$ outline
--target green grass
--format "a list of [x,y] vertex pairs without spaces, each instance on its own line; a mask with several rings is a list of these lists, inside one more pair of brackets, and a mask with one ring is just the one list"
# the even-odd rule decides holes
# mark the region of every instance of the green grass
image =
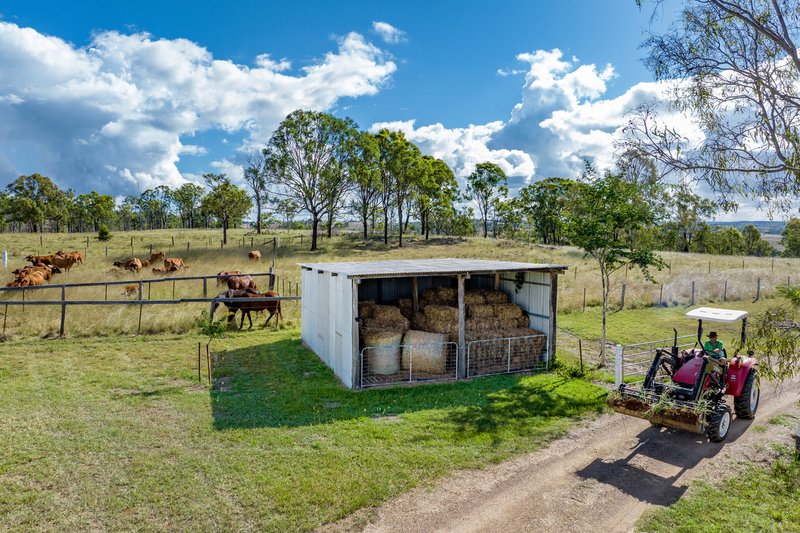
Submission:
[[673,533],[724,532],[736,531],[793,532],[800,530],[800,460],[784,451],[785,455],[770,468],[749,467],[735,476],[726,480],[719,486],[713,486],[707,483],[698,483],[679,501],[667,508],[655,510],[646,514],[636,526],[640,531]]
[[480,467],[538,447],[567,431],[576,418],[603,410],[605,391],[588,383],[552,374],[489,377],[460,383],[354,392],[343,389],[326,366],[300,345],[296,330],[239,334],[214,342],[216,387],[196,383],[197,337],[172,335],[70,339],[50,342],[21,340],[2,344],[0,373],[0,530],[307,530],[388,499],[458,469]]

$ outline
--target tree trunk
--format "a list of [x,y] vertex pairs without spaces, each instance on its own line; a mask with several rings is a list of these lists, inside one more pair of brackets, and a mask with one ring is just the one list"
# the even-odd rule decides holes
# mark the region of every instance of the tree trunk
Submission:
[[430,230],[429,214],[425,213],[424,217],[425,221],[425,240],[429,240],[429,228]]
[[399,247],[403,246],[402,238],[403,236],[403,227],[402,206],[402,202],[398,201],[397,209],[398,217],[399,242]]
[[603,297],[603,303],[601,327],[601,336],[600,359],[598,368],[603,368],[606,364],[606,349],[607,327],[607,320],[610,283],[605,269],[601,264],[601,277]]
[[333,213],[331,210],[327,215],[327,236],[330,240],[332,237],[332,232],[333,218]]
[[317,240],[318,228],[319,220],[317,214],[312,214],[312,226],[311,251],[317,250]]
[[384,244],[388,246],[388,236],[389,216],[389,212],[388,208],[384,208]]
[[261,222],[261,203],[260,198],[256,195],[257,218],[256,223],[256,230],[259,235],[262,233]]
[[488,235],[488,215],[487,215],[483,217],[483,225],[484,227],[483,238],[487,239]]
[[366,244],[368,241],[368,212],[366,209],[362,211],[363,235],[364,241]]

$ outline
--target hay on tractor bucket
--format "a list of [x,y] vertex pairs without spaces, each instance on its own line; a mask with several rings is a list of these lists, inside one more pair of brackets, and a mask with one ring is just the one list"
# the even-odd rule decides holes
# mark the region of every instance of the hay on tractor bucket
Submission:
[[469,306],[474,305],[485,304],[485,300],[484,291],[481,289],[473,289],[465,291],[465,304]]
[[365,328],[361,332],[361,338],[363,339],[364,347],[369,349],[365,350],[366,367],[366,371],[371,374],[389,375],[397,373],[400,368],[400,345],[402,341],[403,332],[396,329]]
[[411,298],[400,298],[398,301],[398,306],[402,315],[408,319],[412,321],[414,315],[413,302]]
[[494,305],[490,304],[480,303],[482,304],[468,304],[467,311],[468,317],[473,318],[490,317],[494,317],[495,315]]
[[509,301],[508,295],[504,292],[499,290],[489,289],[484,291],[484,296],[486,303],[490,303],[494,304],[505,303]]
[[411,369],[412,373],[417,372],[435,374],[444,374],[446,370],[447,355],[445,342],[447,337],[443,334],[412,330],[408,330],[403,337],[403,345],[401,360],[401,369],[406,370]]
[[425,290],[423,294],[423,301],[425,305],[438,305],[453,306],[457,304],[457,291],[455,288],[441,287],[436,287]]
[[494,304],[494,315],[500,318],[511,319],[515,319],[524,314],[521,306],[511,303],[501,303],[499,304]]
[[358,303],[358,312],[360,318],[372,318],[375,305],[375,302],[371,300],[360,300]]

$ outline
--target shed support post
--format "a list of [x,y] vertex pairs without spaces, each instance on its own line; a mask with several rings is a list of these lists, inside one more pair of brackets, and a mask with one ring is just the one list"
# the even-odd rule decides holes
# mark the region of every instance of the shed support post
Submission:
[[458,287],[458,345],[457,368],[458,378],[466,378],[466,346],[465,323],[465,275],[459,275],[457,279]]
[[615,388],[619,388],[622,384],[624,378],[623,373],[623,348],[621,344],[617,344],[615,348]]
[[412,292],[413,312],[415,313],[419,312],[419,304],[418,281],[418,277],[412,277]]
[[494,276],[494,290],[499,290],[500,288],[500,273],[498,272],[496,272]]
[[351,340],[352,350],[352,382],[351,386],[354,390],[362,388],[361,375],[362,371],[359,345],[360,346],[359,328],[360,322],[355,319],[359,317],[358,309],[359,311],[358,302],[359,298],[358,293],[358,289],[360,280],[353,278],[352,285],[352,318],[353,316]]
[[549,369],[555,360],[556,349],[557,321],[557,306],[558,284],[558,273],[554,272],[551,272],[550,291],[550,308],[549,312],[550,316],[549,321],[548,344],[548,351],[547,368]]

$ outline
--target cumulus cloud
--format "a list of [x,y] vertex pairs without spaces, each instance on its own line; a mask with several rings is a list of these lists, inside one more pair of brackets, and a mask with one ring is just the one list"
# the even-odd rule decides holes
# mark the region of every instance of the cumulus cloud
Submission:
[[386,43],[391,44],[395,44],[406,40],[406,34],[402,31],[387,22],[377,21],[372,22],[372,31],[380,37]]
[[245,148],[262,144],[284,117],[294,109],[330,110],[343,98],[376,94],[397,68],[383,51],[355,32],[339,38],[336,50],[327,52],[319,61],[291,73],[292,65],[287,59],[274,60],[267,54],[258,55],[250,67],[214,57],[206,48],[185,39],[157,39],[145,33],[102,32],[95,35],[88,46],[77,48],[61,39],[10,23],[0,23],[0,140],[4,149],[0,161],[0,170],[7,179],[18,173],[40,172],[49,174],[63,185],[119,193],[121,182],[128,193],[162,184],[174,186],[186,181],[176,166],[181,157],[205,154],[204,146],[184,145],[181,138],[208,130],[244,133]]

